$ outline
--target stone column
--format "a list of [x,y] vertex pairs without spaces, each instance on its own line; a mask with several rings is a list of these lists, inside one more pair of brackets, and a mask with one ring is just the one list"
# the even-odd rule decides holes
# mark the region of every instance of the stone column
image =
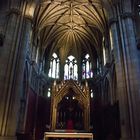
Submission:
[[83,74],[82,64],[82,60],[80,56],[77,61],[78,73],[78,80],[81,81],[82,79],[82,75],[83,77],[82,73]]
[[[15,83],[14,87],[15,85],[15,89],[14,93],[18,95],[20,92],[20,98],[22,98],[22,96],[26,96],[21,94],[26,94],[28,93],[23,93],[23,82],[24,74],[24,70],[27,69],[26,64],[25,66],[25,61],[27,56],[27,52],[31,46],[31,20],[33,20],[27,17],[24,17],[22,29],[21,39],[20,40],[18,56],[17,61],[16,72]],[[25,119],[25,109],[22,113],[24,114],[21,114],[21,112],[18,112],[19,114],[18,118],[19,122],[17,123],[20,123],[20,119],[22,123],[23,124],[18,124],[18,126],[17,131],[22,132],[24,132],[25,126],[24,127]],[[29,81],[29,76],[28,79]],[[27,82],[26,84],[28,84]]]
[[140,81],[139,83],[140,75],[140,67],[139,52],[137,48],[136,39],[134,29],[134,24],[133,22],[132,13],[128,12],[130,13],[123,13],[123,16],[122,14],[120,24],[122,25],[122,29],[124,41],[123,47],[124,60],[126,77],[126,84],[128,100],[129,105],[130,121],[132,133],[132,139],[137,140],[139,140],[140,138],[140,111],[139,107],[140,101]]
[[26,3],[21,3],[21,5],[20,10],[16,9],[14,9],[10,10],[8,15],[7,17],[7,21],[5,37],[4,44],[2,48],[0,48],[0,61],[1,65],[0,74],[0,111],[0,140],[15,139],[16,139],[15,135],[16,135],[17,124],[20,101],[20,95],[22,92],[23,77],[25,60],[26,51],[27,43],[26,45],[27,39],[27,35],[30,31],[30,21],[24,19],[24,14],[26,7]]
[[64,80],[64,69],[65,63],[64,63],[60,61],[60,66],[59,64],[60,68],[59,66],[59,72],[60,80]]
[[123,140],[139,140],[140,138],[140,115],[139,111],[140,95],[139,97],[140,91],[140,81],[139,83],[140,75],[140,68],[139,51],[137,50],[136,41],[133,22],[132,15],[131,13],[126,13],[120,14],[120,11],[118,5],[117,8],[117,21],[113,21],[110,26],[110,31],[112,35],[112,39],[111,44],[114,49],[115,57],[116,74],[117,80],[117,97],[119,101],[120,110],[121,138]]
[[112,48],[114,52],[115,62],[116,73],[117,85],[117,100],[119,100],[120,118],[121,133],[121,137],[122,139],[126,139],[130,140],[131,130],[130,125],[129,114],[128,101],[126,85],[126,78],[125,74],[126,74],[124,70],[124,61],[122,56],[123,56],[122,48],[120,40],[120,34],[119,29],[118,22],[117,18],[113,18],[111,19],[110,20],[110,32],[111,48]]

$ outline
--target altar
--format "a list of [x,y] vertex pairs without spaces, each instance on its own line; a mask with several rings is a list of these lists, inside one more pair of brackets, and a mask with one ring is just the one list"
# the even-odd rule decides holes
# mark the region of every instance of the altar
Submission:
[[[73,80],[66,80],[68,81],[63,81],[57,85],[55,82],[52,88],[51,109],[50,123],[50,127],[49,132],[44,132],[44,140],[48,140],[49,138],[64,139],[88,139],[93,140],[93,135],[94,134],[90,133],[90,97],[89,88],[87,83],[86,82],[83,88],[83,86],[79,85],[79,83]],[[58,86],[59,88],[61,85],[61,90],[58,90]]]
[[45,132],[44,135],[44,140],[48,140],[50,138],[87,138],[91,140],[93,140],[93,134],[92,133],[88,133],[74,132]]

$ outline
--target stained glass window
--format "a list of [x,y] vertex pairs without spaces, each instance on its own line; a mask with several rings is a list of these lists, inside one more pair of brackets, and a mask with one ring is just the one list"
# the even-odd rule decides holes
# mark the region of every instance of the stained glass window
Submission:
[[59,78],[59,67],[60,63],[59,65],[59,59],[56,53],[53,53],[52,57],[50,61],[50,67],[49,71],[48,76],[52,78]]
[[91,63],[89,54],[86,54],[85,57],[82,62],[82,79],[92,78],[93,77],[92,64]]
[[72,79],[77,80],[78,78],[78,70],[77,61],[74,56],[70,55],[65,62],[64,71],[64,79],[67,80],[68,79]]

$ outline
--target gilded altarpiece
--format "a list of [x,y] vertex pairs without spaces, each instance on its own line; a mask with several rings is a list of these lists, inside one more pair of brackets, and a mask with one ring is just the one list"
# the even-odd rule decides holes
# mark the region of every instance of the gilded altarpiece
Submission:
[[72,94],[68,92],[71,91],[68,89],[72,89],[74,92],[74,97],[78,102],[82,108],[83,115],[82,113],[83,121],[83,130],[89,132],[90,124],[90,99],[89,88],[87,82],[85,82],[85,85],[82,85],[77,82],[78,81],[70,80],[65,80],[67,81],[62,81],[62,82],[58,84],[55,81],[52,88],[51,105],[51,115],[50,119],[51,123],[51,131],[55,131],[57,128],[56,123],[57,125],[58,113],[58,106],[59,104],[62,100],[67,94]]

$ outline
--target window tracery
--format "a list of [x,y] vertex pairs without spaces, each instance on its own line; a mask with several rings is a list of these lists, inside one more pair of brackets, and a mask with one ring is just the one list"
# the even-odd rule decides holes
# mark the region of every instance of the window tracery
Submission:
[[59,59],[56,53],[53,53],[52,57],[50,61],[50,67],[48,75],[49,77],[58,79],[59,77],[59,67],[60,63],[59,65]]
[[74,56],[70,55],[65,62],[64,71],[64,80],[71,79],[77,80],[78,78],[78,70],[77,61]]

